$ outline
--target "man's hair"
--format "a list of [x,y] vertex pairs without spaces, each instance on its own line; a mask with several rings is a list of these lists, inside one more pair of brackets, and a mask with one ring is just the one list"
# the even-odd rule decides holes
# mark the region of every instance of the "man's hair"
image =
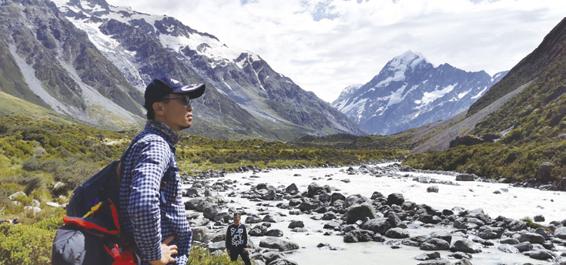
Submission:
[[147,120],[154,120],[155,118],[155,113],[152,106],[149,106],[149,108],[147,110],[146,116]]
[[234,219],[236,217],[241,217],[241,214],[237,212],[233,214]]

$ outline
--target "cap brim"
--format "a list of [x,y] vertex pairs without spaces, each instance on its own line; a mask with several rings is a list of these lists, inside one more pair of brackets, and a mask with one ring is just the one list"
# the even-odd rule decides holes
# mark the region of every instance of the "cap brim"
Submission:
[[205,84],[201,83],[200,84],[196,84],[183,86],[178,88],[175,88],[172,93],[177,94],[188,95],[190,99],[194,99],[199,97],[203,95],[205,90]]

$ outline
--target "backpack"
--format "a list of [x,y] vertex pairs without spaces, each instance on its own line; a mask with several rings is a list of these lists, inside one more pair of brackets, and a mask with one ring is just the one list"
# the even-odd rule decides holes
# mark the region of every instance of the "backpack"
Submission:
[[121,169],[121,161],[113,161],[103,169],[88,179],[74,190],[72,197],[66,208],[66,215],[64,219],[64,225],[58,229],[52,247],[52,265],[92,265],[96,264],[103,265],[136,265],[135,255],[127,239],[121,237],[121,231],[118,210]]

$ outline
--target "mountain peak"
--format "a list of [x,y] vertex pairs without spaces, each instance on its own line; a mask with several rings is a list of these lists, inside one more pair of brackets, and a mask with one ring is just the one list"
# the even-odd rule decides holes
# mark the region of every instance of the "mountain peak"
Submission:
[[110,5],[104,0],[68,0],[70,1],[62,0],[58,0],[55,2],[58,2],[58,6],[66,4],[68,5],[80,7],[84,9],[88,10],[92,12],[103,11],[107,11],[110,9]]
[[427,61],[422,54],[414,52],[410,50],[408,50],[402,54],[395,57],[386,64],[386,68],[393,70],[402,70],[404,71],[409,68],[413,68],[418,65],[422,63],[427,63]]

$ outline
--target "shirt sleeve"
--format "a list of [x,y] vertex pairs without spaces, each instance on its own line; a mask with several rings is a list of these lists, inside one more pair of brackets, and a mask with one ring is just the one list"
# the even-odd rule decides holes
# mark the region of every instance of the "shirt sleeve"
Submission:
[[225,241],[225,245],[228,250],[230,250],[232,247],[230,242],[231,242],[230,226],[228,226],[226,233]]
[[168,165],[171,151],[167,143],[163,141],[154,140],[139,142],[138,156],[135,160],[132,176],[131,189],[127,210],[132,226],[134,240],[139,251],[139,254],[144,261],[161,260],[161,238],[159,194],[161,179]]
[[245,225],[243,227],[243,236],[242,234],[244,242],[243,246],[245,249],[248,245],[248,240],[247,229]]

